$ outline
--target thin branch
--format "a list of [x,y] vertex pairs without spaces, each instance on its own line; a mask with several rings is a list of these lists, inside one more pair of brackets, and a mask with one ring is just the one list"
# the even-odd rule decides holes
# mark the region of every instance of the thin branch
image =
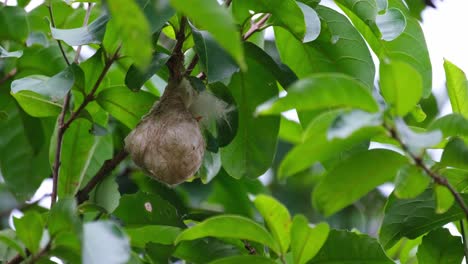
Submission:
[[11,259],[11,260],[6,263],[8,264],[19,264],[25,259],[19,254],[16,255],[16,256]]
[[244,244],[244,248],[249,252],[249,255],[256,255],[257,253],[255,248],[251,246],[251,244],[246,240],[242,240],[243,244]]
[[252,25],[248,31],[243,35],[243,40],[247,40],[250,37],[255,33],[261,29],[262,29],[262,27],[271,16],[271,14],[266,14],[257,22],[252,24]]
[[186,76],[190,75],[194,69],[199,60],[199,58],[198,54],[194,54],[196,55],[192,58],[192,60],[186,70],[185,73]]
[[73,121],[77,119],[80,114],[90,102],[92,102],[95,98],[95,94],[101,83],[114,62],[119,58],[119,54],[120,47],[119,47],[112,57],[107,60],[106,61],[105,65],[92,89],[89,94],[85,97],[83,101],[75,112],[73,112],[68,120],[64,123],[63,127],[64,131],[69,128],[69,127]]
[[[53,14],[52,5],[52,1],[49,0],[47,5],[51,22],[52,27],[56,27],[54,18]],[[68,65],[70,65],[70,63],[67,57],[61,42],[60,40],[56,40],[61,51],[63,57],[67,64]]]
[[465,220],[463,219],[461,220],[460,221],[460,225],[462,237],[463,244],[464,248],[465,260],[468,261],[468,247],[466,235],[466,231]]
[[460,207],[463,211],[465,215],[466,219],[468,219],[468,207],[461,196],[454,187],[450,184],[446,178],[431,170],[423,161],[423,159],[415,155],[410,151],[408,147],[401,139],[398,135],[395,129],[389,127],[385,127],[389,132],[392,138],[396,140],[400,145],[405,152],[409,155],[417,167],[418,166],[420,168],[429,176],[434,180],[434,182],[447,188],[451,193]]
[[186,17],[182,17],[181,20],[179,30],[176,34],[176,43],[172,51],[172,54],[167,63],[169,69],[170,75],[170,79],[177,80],[181,79],[185,71],[184,68],[184,55],[182,49],[183,49],[183,45],[186,39],[185,33],[185,29],[187,24],[187,20]]
[[83,203],[85,201],[89,198],[89,194],[94,188],[98,183],[105,179],[108,174],[118,166],[129,154],[124,150],[119,151],[112,159],[106,160],[102,166],[92,179],[88,182],[86,186],[79,191],[76,196],[79,204]]
[[17,71],[17,69],[15,68],[13,69],[9,72],[1,79],[0,80],[0,85],[1,85],[7,81],[11,78],[15,76],[13,75],[16,75]]
[[[91,13],[92,7],[93,7],[92,3],[88,3],[88,7],[86,13],[83,23],[83,26],[86,26],[88,24]],[[82,45],[80,45],[77,47],[76,54],[74,60],[75,63],[79,63],[78,62],[80,55],[82,47]]]

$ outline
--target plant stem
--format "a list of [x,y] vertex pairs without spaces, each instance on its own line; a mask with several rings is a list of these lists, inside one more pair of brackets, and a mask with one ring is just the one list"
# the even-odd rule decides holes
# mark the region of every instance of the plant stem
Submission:
[[465,220],[461,219],[459,223],[460,223],[462,239],[464,248],[465,260],[468,261],[468,247],[466,235],[466,231]]
[[385,127],[389,132],[392,138],[396,140],[400,145],[405,153],[407,153],[416,165],[420,168],[438,184],[444,186],[449,190],[464,213],[467,220],[468,218],[468,207],[461,196],[454,187],[450,184],[446,178],[433,171],[423,162],[422,158],[416,156],[410,151],[409,151],[408,147],[401,139],[398,135],[395,129],[385,126]]
[[[50,0],[48,0],[48,4],[47,5],[51,22],[52,27],[56,28],[55,27],[55,22],[53,14],[52,5],[52,1]],[[61,40],[56,40],[61,51],[63,57],[67,64],[68,65],[70,65],[70,63],[67,57],[61,42],[59,41]]]
[[[83,23],[83,26],[86,26],[88,24],[89,20],[89,19],[91,12],[93,6],[92,3],[88,3],[88,7],[86,13]],[[75,63],[78,63],[82,47],[82,45],[80,45],[77,47],[76,54],[74,60]]]
[[89,194],[94,188],[98,183],[105,179],[108,174],[118,166],[129,154],[124,150],[119,151],[112,159],[106,160],[102,166],[92,179],[88,182],[86,186],[79,191],[76,195],[77,200],[79,205],[85,201],[89,198]]
[[271,16],[271,14],[265,14],[259,21],[253,24],[252,25],[248,31],[243,35],[243,40],[247,40],[250,37],[256,32],[259,31],[266,22]]

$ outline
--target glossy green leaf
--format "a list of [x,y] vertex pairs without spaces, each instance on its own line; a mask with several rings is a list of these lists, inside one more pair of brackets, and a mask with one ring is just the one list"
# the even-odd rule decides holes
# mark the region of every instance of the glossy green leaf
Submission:
[[0,40],[15,40],[21,43],[25,41],[29,33],[29,24],[27,19],[27,15],[26,11],[22,8],[14,6],[0,6]]
[[414,108],[421,98],[423,90],[423,83],[419,73],[411,66],[403,61],[396,60],[392,60],[388,63],[384,62],[380,63],[380,89],[385,100],[390,106],[394,108],[397,115],[404,116]]
[[426,7],[426,2],[428,1],[420,0],[405,0],[405,2],[407,5],[410,11],[411,16],[421,21],[422,21],[421,13]]
[[382,125],[382,118],[380,113],[369,113],[359,110],[355,110],[350,112],[341,114],[335,119],[328,130],[327,135],[327,139],[330,140],[337,138],[346,138],[354,133],[359,130],[366,127],[376,127]]
[[291,231],[291,248],[294,260],[294,263],[301,264],[305,264],[315,256],[326,242],[330,229],[328,223],[321,223],[313,227],[309,227],[309,223],[306,217],[302,215],[296,215],[293,220]]
[[455,199],[453,195],[447,187],[437,184],[436,184],[434,188],[434,190],[436,201],[436,213],[441,214],[445,213],[446,212],[451,208],[454,203]]
[[79,28],[71,29],[61,29],[55,28],[51,26],[50,28],[53,39],[61,40],[71,46],[76,46],[88,44],[98,44],[102,41],[106,29],[106,25],[110,17],[105,16],[101,16],[88,25]]
[[114,215],[121,219],[125,224],[127,226],[156,225],[163,225],[180,227],[183,226],[180,216],[177,210],[169,201],[165,200],[158,195],[145,193],[140,191],[135,194],[130,194],[123,195],[117,208],[114,213]]
[[305,77],[313,73],[336,72],[347,74],[362,82],[370,92],[374,84],[375,68],[369,50],[361,36],[346,17],[327,7],[319,6],[316,10],[321,19],[322,28],[319,36],[315,41],[307,43],[303,43],[292,36],[285,30],[281,28],[275,27],[275,35],[276,43],[282,62],[288,65],[301,78]]
[[455,136],[468,136],[468,120],[463,117],[462,115],[454,113],[455,114],[450,114],[437,119],[428,126],[428,130],[439,130],[443,133],[444,137]]
[[281,121],[279,133],[279,138],[285,141],[296,144],[300,143],[302,140],[302,136],[303,130],[301,124],[295,121],[287,119],[286,117],[282,116],[281,117]]
[[149,242],[162,244],[167,245],[172,245],[177,237],[181,231],[181,229],[177,227],[170,226],[152,225],[148,225],[138,228],[126,228],[125,231],[130,238],[131,245],[135,247],[144,247]]
[[[199,27],[210,32],[215,40],[231,55],[241,68],[246,69],[243,53],[240,34],[237,30],[232,16],[223,6],[219,5],[217,1],[207,0],[196,0],[188,2],[184,0],[171,0],[170,3],[176,10],[183,13],[195,23]],[[224,21],[221,24],[220,21]]]
[[113,158],[113,153],[114,147],[112,134],[107,134],[105,135],[95,137],[96,142],[97,145],[87,169],[81,185],[83,186],[89,182],[95,175],[99,170],[106,160]]
[[277,243],[264,227],[249,219],[244,217],[232,215],[223,215],[210,218],[197,225],[186,230],[181,233],[176,240],[176,244],[186,240],[192,240],[210,236],[215,237],[245,239],[263,244],[271,248],[274,252],[279,253],[281,252]]
[[110,221],[100,221],[98,222],[89,222],[84,224],[82,253],[83,263],[127,263],[130,257],[130,244],[128,238],[116,224]]
[[449,97],[453,112],[461,114],[463,117],[468,118],[468,83],[467,78],[464,72],[459,68],[448,60],[444,60],[444,66],[447,82],[447,89]]
[[119,30],[119,35],[122,39],[125,54],[129,55],[137,66],[143,68],[149,65],[151,60],[152,48],[152,44],[151,31],[149,23],[134,0],[114,0],[107,3],[112,18],[109,23],[113,23]]
[[40,243],[43,233],[44,224],[41,216],[38,212],[34,211],[30,211],[25,213],[23,217],[19,218],[15,218],[13,220],[18,238],[24,243],[27,249],[33,253],[37,253],[40,248]]
[[439,228],[430,232],[430,233],[424,236],[421,244],[418,248],[417,257],[419,263],[432,264],[450,264],[461,263],[464,256],[463,252],[464,252],[462,241],[460,237],[456,236],[452,236],[448,230],[443,228]]
[[169,58],[169,55],[162,53],[154,53],[151,62],[149,66],[143,70],[140,69],[134,65],[130,67],[125,77],[125,83],[127,87],[134,91],[138,91],[160,68],[164,66]]
[[97,185],[91,195],[89,200],[93,202],[97,205],[103,208],[110,213],[114,211],[118,207],[121,196],[119,190],[119,186],[116,181],[114,177],[107,177]]
[[208,183],[218,174],[222,166],[220,153],[214,153],[207,151],[205,151],[203,162],[198,172],[203,183],[207,184]]
[[278,176],[282,178],[293,175],[311,166],[317,162],[322,162],[330,159],[342,152],[382,132],[382,129],[374,127],[365,127],[357,131],[351,135],[343,139],[337,138],[333,140],[327,140],[327,131],[332,124],[340,112],[334,112],[328,112],[321,115],[311,122],[304,133],[303,142],[294,147],[285,157],[281,163],[278,172]]
[[208,31],[202,31],[192,28],[192,31],[195,44],[195,49],[200,59],[201,64],[201,68],[206,75],[209,83],[220,81],[228,78],[235,72],[239,70],[239,69],[235,62],[225,50],[221,48],[212,36]]
[[[0,161],[1,173],[7,187],[20,201],[29,199],[35,192],[44,178],[50,175],[50,168],[48,162],[47,147],[41,144],[49,144],[44,140],[39,146],[35,146],[33,139],[41,141],[42,137],[46,137],[43,132],[43,126],[37,119],[31,118],[20,109],[13,98],[8,94],[8,90],[4,85],[5,89],[0,89],[0,112],[5,113],[6,117],[0,120],[0,127],[9,129],[0,129]],[[31,130],[34,134],[30,135]]]
[[177,245],[177,247],[174,252],[173,256],[190,262],[196,264],[205,264],[210,262],[214,260],[224,258],[230,256],[237,256],[242,254],[245,250],[243,248],[242,252],[237,246],[231,244],[225,243],[217,239],[211,238],[205,238],[189,241],[183,241]]
[[[64,135],[63,139],[61,157],[61,165],[59,171],[60,176],[58,186],[58,194],[60,198],[68,197],[75,195],[79,188],[95,151],[96,151],[97,141],[95,136],[90,133],[91,123],[85,119],[77,119],[72,123],[67,131]],[[55,156],[56,144],[55,140],[56,135],[54,135],[53,144],[51,144],[49,157],[51,165],[52,164]]]
[[[67,67],[60,50],[57,45],[52,45],[47,47],[43,47],[38,45],[34,45],[23,50],[23,56],[20,57],[17,62],[17,67],[19,72],[19,76],[40,75],[52,76],[57,74]],[[46,61],[48,63],[43,63]]]
[[20,50],[16,51],[12,51],[10,52],[5,49],[1,46],[0,47],[0,58],[4,58],[13,57],[18,58],[22,56],[23,52],[23,51]]
[[382,36],[381,38],[386,41],[391,41],[397,38],[404,30],[406,26],[406,18],[400,10],[396,8],[390,8],[383,14],[378,14],[375,21],[380,32]]
[[[383,222],[380,230],[379,239],[384,248],[388,249],[398,242],[401,238],[406,237],[410,239],[414,239],[424,234],[433,229],[444,225],[447,223],[464,218],[464,214],[458,205],[453,205],[447,212],[440,214],[436,214],[436,204],[433,190],[429,189],[417,197],[412,199],[405,199],[399,200],[392,193],[387,202]],[[468,200],[468,195],[461,194],[466,203]]]
[[351,263],[370,264],[393,264],[394,262],[387,257],[381,246],[376,239],[364,234],[358,234],[351,232],[339,230],[330,230],[327,240],[317,255],[308,263],[315,264]]
[[39,94],[35,92],[27,90],[23,90],[16,93],[12,94],[15,99],[25,112],[32,116],[37,117],[44,117],[57,116],[61,111],[62,105],[59,103],[50,101],[47,97]]
[[122,86],[117,86],[105,90],[99,93],[96,100],[101,107],[107,111],[114,117],[128,127],[132,129],[137,125],[143,115],[148,112],[155,101],[156,97],[150,93],[145,91],[133,92]]
[[[423,97],[428,97],[432,89],[432,80],[431,65],[424,35],[420,25],[416,19],[409,16],[409,12],[402,0],[388,0],[388,8],[386,12],[392,12],[388,15],[384,15],[396,20],[397,23],[387,23],[386,26],[397,29],[396,33],[401,29],[402,21],[401,15],[394,12],[402,13],[406,21],[406,26],[398,37],[389,41],[384,40],[380,38],[380,34],[375,35],[380,31],[375,19],[378,15],[378,9],[375,1],[341,0],[335,0],[367,41],[382,63],[388,59],[398,59],[410,65],[421,75],[423,84]],[[397,34],[392,34],[392,38]]]
[[48,229],[51,236],[55,236],[62,232],[76,232],[81,231],[81,225],[80,220],[76,214],[77,212],[77,206],[75,198],[64,198],[55,203],[50,212],[48,223]]
[[423,172],[422,169],[414,165],[407,165],[402,167],[398,173],[395,180],[395,189],[394,193],[397,198],[404,199],[413,198],[421,194],[428,186],[431,181],[430,177]]
[[154,33],[159,31],[165,26],[167,21],[175,14],[175,10],[170,6],[169,1],[158,1],[136,0],[137,3],[143,11],[143,12],[151,27],[151,32]]
[[371,95],[361,83],[346,75],[334,73],[326,74],[315,74],[300,80],[291,85],[286,96],[274,98],[257,107],[256,114],[265,115],[277,114],[294,108],[298,111],[305,111],[319,109],[344,108],[359,108],[371,112],[376,112],[378,108],[377,104]]
[[291,223],[291,217],[289,213],[287,208],[275,199],[269,196],[263,195],[258,195],[254,201],[255,206],[265,220],[267,226],[280,247],[281,253],[284,254],[286,253],[289,247],[291,240],[290,233]]
[[240,263],[249,264],[273,264],[277,263],[273,260],[269,258],[261,256],[255,256],[248,255],[244,256],[234,256],[220,259],[210,262],[210,264],[236,264]]
[[338,211],[351,204],[378,186],[386,182],[393,180],[401,166],[407,162],[405,157],[393,151],[381,149],[374,149],[367,151],[358,153],[346,160],[340,163],[330,171],[324,177],[315,188],[313,193],[312,200],[314,206],[322,213],[326,216],[330,216]]
[[243,24],[248,21],[245,21],[252,16],[251,11],[258,13],[270,13],[272,24],[280,26],[291,32],[298,40],[302,41],[304,38],[306,30],[306,26],[303,12],[296,2],[292,0],[275,0],[271,1],[263,0],[256,1],[242,0],[233,2],[233,12],[238,23]]
[[436,145],[442,140],[442,133],[438,130],[426,132],[421,133],[415,132],[405,124],[403,120],[399,119],[395,121],[397,132],[399,136],[403,143],[407,146],[409,151],[415,155],[421,155],[424,151],[426,149]]
[[320,19],[317,13],[314,9],[307,5],[301,2],[296,2],[297,4],[301,9],[303,13],[306,26],[306,31],[303,40],[304,43],[310,42],[316,40],[317,38],[320,34],[321,28],[321,24]]
[[452,138],[447,144],[444,149],[440,162],[443,166],[452,167],[463,169],[468,169],[468,148],[463,140],[459,138]]
[[279,129],[280,121],[280,117],[255,117],[254,112],[257,105],[277,94],[278,89],[275,76],[262,64],[253,59],[249,56],[247,59],[248,71],[236,73],[232,78],[228,87],[236,102],[238,114],[238,118],[237,133],[231,143],[225,147],[221,149],[221,158],[224,169],[233,177],[237,178],[246,177],[257,177],[263,174],[271,165],[276,149],[277,136]]

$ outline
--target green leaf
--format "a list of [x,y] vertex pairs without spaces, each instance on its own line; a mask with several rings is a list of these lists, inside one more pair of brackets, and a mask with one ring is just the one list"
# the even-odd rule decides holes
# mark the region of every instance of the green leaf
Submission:
[[203,183],[206,184],[210,182],[219,172],[222,166],[220,153],[214,153],[207,151],[205,151],[204,157],[202,165],[199,170],[198,173]]
[[418,246],[417,258],[419,263],[430,264],[450,264],[461,263],[464,256],[463,251],[464,253],[463,245],[461,242],[461,238],[457,236],[452,236],[448,230],[443,228],[439,228],[430,232],[430,233],[424,236],[421,245]]
[[134,65],[130,67],[125,77],[125,85],[133,91],[137,91],[141,89],[141,88],[160,68],[164,66],[169,58],[169,55],[162,53],[154,53],[151,62],[149,66],[143,70],[140,69]]
[[23,90],[13,94],[12,95],[23,109],[27,113],[32,116],[37,117],[42,117],[57,116],[61,111],[62,105],[59,103],[50,101],[47,97],[39,94],[35,92],[27,90]]
[[[5,229],[0,231],[0,248],[3,243],[7,252],[3,252],[3,250],[0,250],[0,254],[3,258],[4,259],[0,258],[0,261],[5,261],[5,262],[9,260],[15,255],[16,255],[16,252],[22,256],[22,257],[26,258],[26,254],[22,244],[18,239],[14,230],[10,229]],[[8,256],[7,253],[8,253],[13,256]],[[1,253],[5,253],[6,254],[1,254]]]
[[233,1],[232,7],[237,23],[244,24],[252,15],[250,11],[257,13],[271,13],[271,22],[275,25],[283,27],[292,33],[297,39],[301,41],[305,38],[306,26],[303,12],[296,2],[292,0],[275,0],[271,1],[265,0],[255,1],[243,0]]
[[361,36],[345,16],[327,7],[319,6],[316,10],[321,19],[322,28],[319,36],[314,42],[304,43],[292,37],[289,32],[281,28],[275,27],[275,35],[276,43],[282,62],[286,64],[300,77],[306,77],[312,73],[335,72],[343,73],[349,75],[362,82],[370,91],[374,85],[375,67],[368,48]]
[[15,51],[9,52],[1,46],[0,47],[0,58],[7,58],[11,57],[18,58],[22,56],[23,52],[22,50]]
[[119,35],[122,40],[125,54],[129,55],[137,66],[143,68],[149,65],[152,52],[152,40],[150,26],[147,20],[134,0],[115,0],[107,2],[111,17],[110,23],[114,24],[119,30]]
[[291,217],[289,213],[287,208],[275,199],[269,196],[263,195],[258,195],[254,201],[255,206],[265,220],[266,224],[273,236],[277,243],[279,244],[281,252],[284,255],[287,251],[289,247],[291,240],[290,234],[291,222]]
[[294,108],[298,111],[306,111],[318,109],[348,108],[359,108],[371,112],[376,112],[378,108],[377,104],[372,96],[367,90],[363,84],[350,77],[343,74],[333,73],[322,74],[314,74],[306,78],[300,80],[291,85],[287,90],[287,95],[283,97],[277,97],[270,100],[257,107],[256,114],[265,115],[277,114]]
[[67,67],[60,50],[57,45],[53,45],[46,47],[42,47],[38,45],[34,45],[23,50],[23,56],[18,59],[17,63],[18,73],[18,77],[22,76],[37,75],[41,75],[52,76],[57,74]]
[[77,206],[75,198],[64,198],[55,203],[50,212],[48,223],[48,229],[51,236],[55,236],[62,232],[69,232],[69,231],[77,233],[80,231],[81,227],[80,219],[77,216]]
[[461,114],[463,117],[468,118],[468,83],[467,78],[464,72],[459,68],[448,60],[444,60],[444,66],[447,82],[447,90],[451,104],[453,112]]
[[429,59],[429,55],[422,29],[418,21],[410,16],[406,6],[402,0],[388,0],[388,8],[386,12],[390,10],[399,10],[397,11],[390,11],[390,16],[397,15],[391,19],[396,19],[396,23],[386,23],[390,28],[394,27],[398,30],[401,29],[402,21],[401,15],[394,12],[399,12],[403,14],[406,19],[406,26],[401,34],[396,38],[390,41],[380,39],[380,35],[378,34],[379,28],[375,21],[378,10],[374,1],[364,0],[366,1],[350,0],[335,0],[341,8],[351,20],[367,41],[369,45],[377,55],[381,62],[390,59],[398,59],[410,65],[421,75],[423,84],[423,97],[425,98],[430,95],[432,88],[432,81],[431,64]]
[[100,221],[98,222],[89,222],[84,224],[82,253],[83,259],[83,263],[127,263],[130,257],[130,247],[129,240],[123,232],[117,225],[110,221]]
[[302,136],[303,130],[301,124],[295,121],[291,120],[288,119],[283,116],[281,116],[281,121],[279,133],[279,138],[282,140],[295,144],[302,142]]
[[255,107],[262,102],[275,95],[278,90],[275,76],[263,65],[249,56],[247,59],[248,71],[236,73],[232,78],[228,87],[236,102],[238,114],[237,134],[229,145],[221,149],[221,158],[224,169],[233,177],[237,178],[246,177],[257,177],[264,173],[271,165],[276,149],[277,136],[279,129],[280,121],[280,117],[254,117]]
[[27,18],[27,13],[23,8],[12,6],[0,6],[0,40],[14,40],[19,42],[24,43],[29,33],[29,26]]
[[383,62],[380,65],[380,89],[385,100],[390,106],[394,108],[397,115],[404,116],[414,108],[421,98],[423,90],[423,84],[419,73],[411,65],[399,60],[391,60],[389,63]]
[[183,259],[191,263],[198,264],[205,264],[217,259],[224,258],[230,256],[235,256],[243,254],[245,252],[244,248],[241,252],[237,246],[225,243],[219,240],[211,238],[207,238],[190,241],[183,241],[177,245],[176,249],[172,255],[178,258]]
[[[43,146],[49,142],[43,139],[50,135],[43,135],[43,124],[36,119],[31,118],[20,109],[13,98],[9,95],[6,86],[4,90],[0,88],[0,112],[6,113],[6,118],[0,120],[0,127],[9,129],[0,129],[0,166],[2,176],[9,190],[21,201],[29,199],[35,192],[45,177],[50,176],[50,168],[48,162],[47,147]],[[36,146],[33,140],[38,140],[40,144]],[[33,131],[32,135],[29,134]]]
[[369,113],[359,110],[355,110],[353,111],[341,114],[335,119],[328,130],[327,135],[327,139],[330,140],[337,138],[346,138],[350,136],[361,129],[367,127],[376,127],[382,125],[382,118],[381,113]]
[[[447,223],[461,219],[463,219],[465,215],[458,205],[454,205],[446,212],[442,214],[437,214],[435,198],[432,190],[428,189],[422,194],[415,198],[399,200],[393,193],[388,199],[385,209],[384,217],[379,236],[379,239],[385,249],[390,248],[402,238],[406,237],[410,239],[414,239],[424,234],[433,229],[444,225]],[[468,202],[468,195],[461,194],[465,203]]]
[[340,163],[325,175],[324,177],[315,188],[312,197],[313,205],[322,213],[326,216],[329,216],[351,204],[378,186],[386,182],[393,180],[396,175],[399,168],[407,162],[405,157],[393,151],[382,149],[375,149],[367,151],[361,152],[354,155]]
[[294,263],[301,264],[305,264],[315,256],[326,242],[330,229],[328,223],[321,223],[311,228],[307,219],[307,218],[302,215],[296,215],[293,220],[291,231],[291,248],[294,260]]
[[128,127],[132,129],[138,124],[142,116],[148,112],[157,98],[149,92],[141,91],[136,93],[129,90],[122,86],[117,86],[107,89],[106,89],[99,93],[96,100],[101,107],[107,111],[114,117]]
[[441,214],[445,213],[446,212],[451,208],[454,203],[455,199],[453,195],[447,187],[437,184],[436,184],[434,188],[434,191],[436,199],[436,213]]
[[463,140],[459,138],[452,138],[445,147],[440,161],[441,165],[449,167],[454,167],[462,169],[468,169],[468,148]]
[[96,205],[100,206],[105,209],[109,213],[111,213],[118,207],[121,196],[119,190],[119,186],[116,181],[114,177],[107,177],[97,185],[90,196],[90,201],[94,202]]
[[98,44],[102,41],[106,29],[106,25],[110,17],[104,15],[98,18],[88,25],[79,28],[69,29],[60,29],[50,26],[51,34],[54,39],[61,40],[71,46],[76,46],[88,44]]
[[44,224],[41,216],[38,212],[34,211],[30,211],[25,213],[23,217],[19,218],[14,218],[13,221],[16,229],[16,233],[18,237],[25,245],[27,249],[33,253],[37,253],[40,248],[40,242],[43,234]]
[[123,195],[117,208],[114,212],[114,215],[121,219],[125,224],[127,226],[154,225],[164,225],[182,227],[183,224],[176,208],[172,204],[155,194],[148,194],[140,191],[139,193],[129,195],[127,194]]
[[437,145],[442,139],[442,134],[439,130],[420,133],[415,132],[405,124],[403,120],[397,119],[395,123],[397,131],[403,143],[407,146],[409,151],[413,154],[418,156],[422,154],[425,150],[427,148]]
[[217,1],[207,0],[195,0],[188,2],[184,0],[171,0],[170,3],[175,9],[183,13],[194,22],[194,24],[211,33],[213,37],[235,60],[242,69],[246,69],[240,35],[236,28],[235,24],[230,12],[222,6],[219,5]]
[[313,165],[317,162],[322,162],[330,159],[337,155],[341,152],[351,148],[356,145],[382,132],[381,127],[365,127],[357,131],[351,135],[343,139],[337,138],[330,140],[327,139],[327,132],[329,128],[333,123],[340,112],[335,111],[333,112],[326,112],[315,119],[310,123],[305,132],[303,138],[303,142],[294,147],[285,157],[281,163],[278,172],[279,178],[287,177],[295,174]]
[[196,29],[192,27],[192,30],[195,46],[194,48],[199,56],[202,70],[207,76],[208,82],[211,83],[224,80],[230,77],[234,72],[238,71],[238,67],[234,61],[225,50],[221,48],[208,31],[201,31]]
[[233,215],[223,215],[210,218],[195,226],[185,230],[178,236],[175,243],[180,243],[181,241],[190,240],[211,236],[211,237],[244,239],[260,243],[270,247],[275,252],[279,254],[281,252],[279,246],[271,235],[267,231],[264,227],[249,219],[244,217]]
[[387,257],[381,246],[376,239],[364,234],[358,234],[351,232],[339,230],[330,230],[327,240],[317,255],[308,263],[315,264],[349,263],[372,264],[393,264],[394,262]]
[[139,247],[144,248],[146,244],[150,242],[167,245],[172,245],[177,237],[181,231],[181,229],[177,227],[170,226],[152,225],[148,225],[138,228],[126,228],[125,231],[130,238],[131,245],[135,247]]
[[444,137],[455,136],[468,136],[468,120],[463,117],[462,115],[454,113],[455,114],[450,114],[439,118],[435,120],[428,126],[428,130],[439,130],[443,133]]
[[[96,136],[94,136],[90,133],[91,127],[91,123],[85,119],[76,119],[70,126],[63,138],[61,156],[61,165],[59,171],[60,176],[58,186],[58,194],[60,198],[68,197],[75,195],[79,188],[87,170],[97,146]],[[54,134],[53,141],[51,145],[49,154],[50,164],[53,164],[56,147],[56,134]]]
[[210,262],[210,264],[236,264],[240,263],[247,264],[273,264],[278,263],[273,260],[272,259],[261,256],[255,256],[248,255],[244,256],[234,256],[220,259]]
[[299,6],[303,13],[306,26],[306,30],[303,41],[305,43],[313,41],[317,39],[317,38],[320,34],[321,28],[321,24],[320,19],[317,13],[314,9],[307,5],[301,2],[296,2],[298,6]]
[[413,198],[423,193],[431,181],[430,177],[423,172],[422,169],[414,165],[407,165],[402,167],[398,173],[395,180],[395,189],[394,193],[397,198],[404,199]]

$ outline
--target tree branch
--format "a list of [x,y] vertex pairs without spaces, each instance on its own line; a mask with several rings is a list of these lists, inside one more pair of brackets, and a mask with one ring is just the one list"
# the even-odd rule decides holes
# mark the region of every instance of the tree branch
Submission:
[[454,187],[450,184],[446,178],[433,171],[424,163],[422,158],[416,156],[411,152],[410,152],[408,147],[401,139],[398,135],[395,129],[385,126],[385,127],[389,132],[392,138],[396,140],[400,145],[403,150],[408,154],[415,164],[417,166],[420,168],[429,176],[434,180],[434,182],[445,187],[449,190],[464,213],[467,220],[468,218],[468,207],[461,196]]
[[[54,18],[53,14],[52,5],[52,1],[49,0],[47,5],[51,22],[52,27],[56,27]],[[56,40],[61,51],[63,57],[67,64],[68,65],[70,65],[70,63],[67,57],[61,42],[59,41],[61,40]]]
[[129,154],[124,150],[119,151],[112,159],[106,160],[102,166],[92,179],[88,183],[85,187],[80,190],[76,195],[77,200],[79,205],[88,199],[89,199],[89,194],[94,188],[98,183],[105,179],[108,174],[118,166]]

